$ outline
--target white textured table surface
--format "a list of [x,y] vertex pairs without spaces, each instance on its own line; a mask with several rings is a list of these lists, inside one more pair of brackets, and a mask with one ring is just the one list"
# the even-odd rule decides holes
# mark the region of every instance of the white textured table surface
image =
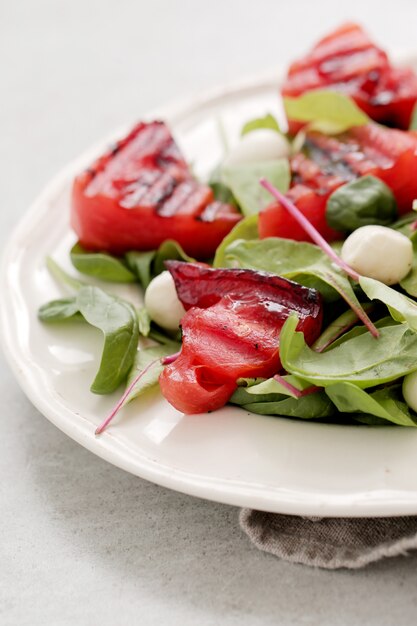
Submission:
[[[238,528],[236,509],[171,492],[124,473],[92,455],[60,433],[29,404],[1,356],[0,375],[2,407],[0,425],[0,624],[37,626],[141,624],[208,625],[306,624],[328,626],[349,624],[402,625],[415,623],[417,600],[417,555],[389,560],[357,572],[324,572],[284,563],[253,548]],[[244,0],[203,1],[181,0],[117,1],[0,0],[0,61],[1,65],[0,130],[0,248],[21,215],[48,179],[68,161],[113,128],[139,118],[143,112],[170,99],[276,65],[284,64],[342,19],[360,19],[388,49],[417,49],[417,4],[412,0],[398,0],[381,13],[382,2],[350,0],[345,6],[335,2]]]

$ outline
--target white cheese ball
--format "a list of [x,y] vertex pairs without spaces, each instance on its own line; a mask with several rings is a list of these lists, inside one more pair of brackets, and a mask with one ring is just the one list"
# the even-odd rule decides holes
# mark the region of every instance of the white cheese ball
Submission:
[[408,406],[413,410],[417,412],[417,371],[411,373],[404,377],[402,389],[404,399]]
[[290,154],[290,145],[287,139],[281,134],[275,131],[268,129],[259,129],[248,133],[242,137],[238,144],[233,148],[227,156],[224,162],[224,166],[234,166],[261,161],[265,161],[288,157]]
[[341,253],[342,259],[361,275],[375,279],[387,285],[396,284],[406,276],[412,267],[413,253],[412,244],[408,237],[395,230],[379,225],[366,225],[355,230],[344,242]]
[[178,329],[181,318],[185,315],[185,310],[177,295],[174,281],[169,271],[164,271],[151,281],[146,290],[144,300],[145,307],[153,321],[164,329],[173,331]]

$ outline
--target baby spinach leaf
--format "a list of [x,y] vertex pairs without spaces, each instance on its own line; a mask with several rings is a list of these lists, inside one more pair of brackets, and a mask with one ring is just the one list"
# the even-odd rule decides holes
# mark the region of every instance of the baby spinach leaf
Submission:
[[124,405],[141,395],[151,388],[158,384],[159,377],[164,368],[160,360],[164,357],[176,353],[180,348],[180,344],[176,342],[170,342],[165,344],[141,349],[136,353],[135,360],[128,377],[127,384],[128,388],[140,372],[144,370],[144,374],[136,383],[125,400]]
[[137,315],[133,306],[129,303],[108,294],[97,287],[85,286],[78,291],[76,300],[79,310],[87,322],[100,330],[104,336],[104,345],[99,369],[91,386],[91,391],[99,394],[112,393],[126,377],[132,366],[136,354],[139,336]]
[[258,226],[258,215],[251,215],[238,222],[230,232],[223,240],[217,249],[213,263],[213,267],[228,267],[225,257],[226,250],[231,243],[237,240],[246,240],[257,239],[259,235]]
[[139,333],[144,337],[148,337],[150,332],[151,326],[151,319],[148,312],[145,307],[143,307],[136,310],[138,322]]
[[[296,397],[289,388],[283,385],[277,379],[271,378],[269,379],[239,379],[237,389],[233,395],[233,402],[239,404],[246,404],[256,402],[267,402],[280,400],[289,397]],[[304,390],[312,386],[307,382],[302,380],[292,375],[285,375],[281,378],[300,391]]]
[[370,300],[378,299],[383,302],[388,308],[393,319],[400,322],[407,322],[410,328],[417,331],[417,304],[409,298],[390,287],[372,278],[361,276],[359,282],[362,289]]
[[208,183],[212,190],[216,201],[218,201],[236,205],[237,204],[232,192],[222,181],[222,177],[221,175],[222,169],[222,165],[220,164],[213,170],[210,176]]
[[178,260],[188,262],[194,262],[194,259],[186,254],[180,245],[175,240],[165,240],[156,251],[153,261],[152,272],[153,276],[156,276],[166,269],[164,263],[167,260]]
[[245,216],[259,213],[259,211],[271,202],[271,195],[259,183],[260,178],[264,177],[270,181],[274,186],[284,193],[288,190],[290,182],[290,171],[288,159],[283,158],[279,159],[236,165],[227,165],[222,168],[222,180],[225,185],[230,188],[242,211]]
[[361,412],[370,415],[375,416],[392,423],[404,426],[417,426],[417,415],[411,411],[403,399],[401,391],[401,385],[394,385],[369,393],[351,383],[344,382],[333,385],[326,388],[326,393],[339,410],[343,412],[352,413]]
[[152,278],[151,266],[155,255],[155,250],[143,252],[131,251],[125,254],[125,259],[128,267],[138,279],[144,289],[148,286]]
[[394,221],[397,215],[397,206],[395,198],[389,187],[375,176],[367,175],[347,183],[336,189],[330,196],[326,205],[326,220],[330,227],[336,230],[350,232],[362,226],[373,224],[388,225]]
[[[359,319],[355,312],[349,309],[343,313],[328,326],[314,343],[312,347],[316,352],[322,352],[335,342],[339,338],[347,333],[354,325],[358,323]],[[369,305],[363,307],[368,312],[369,310]],[[367,331],[366,327],[359,327]]]
[[[314,343],[313,347],[316,351],[321,352],[331,349],[336,347],[342,343],[353,338],[367,333],[368,331],[367,327],[363,325],[355,326],[343,334],[339,337],[334,339],[324,350],[317,350]],[[375,327],[378,329],[388,326],[392,326],[396,324],[396,323],[390,316],[386,316],[375,322]],[[366,310],[369,309],[365,306]]]
[[126,253],[125,258],[128,267],[138,279],[144,289],[146,289],[153,277],[159,274],[165,269],[164,264],[164,260],[180,260],[190,262],[194,260],[185,253],[180,245],[175,240],[166,240],[161,244],[157,250],[141,252],[133,251]]
[[272,114],[268,113],[265,116],[247,121],[243,126],[241,130],[241,137],[248,133],[260,129],[269,129],[281,133],[279,125],[275,117]]
[[416,221],[417,217],[415,211],[411,211],[400,218],[390,225],[390,228],[397,230],[406,236],[411,237],[416,231],[412,229],[412,224]]
[[79,309],[75,297],[70,298],[53,300],[41,306],[38,311],[38,316],[41,321],[46,323],[57,322],[78,318],[82,318],[79,313]]
[[68,287],[72,290],[76,291],[87,284],[77,279],[69,274],[54,261],[51,257],[46,257],[46,263],[47,267],[51,275],[61,284]]
[[327,301],[333,301],[340,296],[353,302],[357,307],[361,306],[346,275],[334,265],[318,246],[308,243],[272,237],[263,240],[233,241],[224,249],[223,254],[224,262],[227,267],[235,267],[252,269],[269,272],[288,278],[306,286],[316,288]]
[[123,260],[104,252],[90,252],[86,250],[77,242],[72,248],[70,254],[72,263],[77,270],[84,274],[95,277],[104,281],[112,282],[127,283],[134,282],[136,279],[135,275],[129,270]]
[[412,267],[410,271],[404,279],[400,281],[400,285],[410,296],[417,297],[417,244],[416,231],[413,231],[413,237],[411,237],[413,245],[413,256]]
[[378,340],[368,332],[345,341],[338,346],[321,353],[314,352],[305,342],[303,333],[295,331],[298,321],[297,316],[292,316],[285,322],[280,335],[280,356],[283,367],[289,372],[316,385],[326,387],[337,382],[350,382],[362,388],[366,388],[393,381],[417,369],[417,334],[404,323],[381,328]]
[[288,119],[310,123],[309,128],[313,130],[317,130],[324,133],[333,134],[344,132],[352,127],[366,124],[370,121],[367,115],[356,105],[354,101],[347,96],[339,92],[323,89],[319,89],[307,92],[298,97],[284,97],[284,106],[286,113]]
[[236,404],[249,411],[257,414],[266,415],[273,415],[305,419],[321,419],[329,417],[335,413],[335,409],[333,404],[323,391],[319,391],[303,397],[297,398],[289,397],[279,393],[273,393],[269,394],[261,392],[249,395],[247,393],[252,387],[246,390],[246,397],[242,394],[242,390],[238,389],[233,395],[230,400],[231,404]]

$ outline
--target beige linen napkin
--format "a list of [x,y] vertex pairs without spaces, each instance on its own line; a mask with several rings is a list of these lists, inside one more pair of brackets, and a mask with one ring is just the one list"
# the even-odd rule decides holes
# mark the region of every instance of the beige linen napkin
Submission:
[[296,516],[267,513],[250,509],[242,509],[240,513],[240,525],[255,546],[278,557],[291,562],[329,569],[348,568],[352,569],[359,568],[386,557],[405,555],[408,550],[417,549],[417,516],[382,518],[305,518]]

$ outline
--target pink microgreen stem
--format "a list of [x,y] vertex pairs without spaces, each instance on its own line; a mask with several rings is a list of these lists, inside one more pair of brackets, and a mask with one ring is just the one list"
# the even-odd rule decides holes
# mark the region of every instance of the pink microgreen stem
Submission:
[[174,362],[180,355],[180,351],[178,351],[178,352],[168,356],[162,358],[161,360],[161,364],[164,365],[168,365]]
[[297,399],[315,392],[319,390],[319,387],[313,385],[303,390],[300,390],[287,381],[280,375],[276,374],[273,378],[280,384],[289,391],[292,395],[296,397]]
[[107,427],[123,406],[133,389],[138,382],[152,367],[158,363],[165,365],[174,361],[178,357],[179,353],[174,354],[160,359],[155,359],[148,364],[144,369],[139,372],[132,382],[127,388],[106,419],[99,425],[95,431],[95,435],[100,435]]
[[267,179],[261,178],[259,182],[271,195],[281,203],[284,207],[300,225],[310,237],[323,251],[332,261],[340,267],[354,280],[359,283],[360,275],[354,270],[338,256],[325,239],[320,234],[312,224],[290,200],[270,183]]
[[[359,282],[360,275],[341,259],[311,223],[293,203],[267,180],[262,177],[259,182],[274,198],[280,202],[311,238],[334,263],[344,270],[347,275],[351,277],[354,281]],[[379,338],[379,332],[362,308],[351,302],[349,298],[339,290],[339,292],[359,318],[364,324],[375,338]]]

